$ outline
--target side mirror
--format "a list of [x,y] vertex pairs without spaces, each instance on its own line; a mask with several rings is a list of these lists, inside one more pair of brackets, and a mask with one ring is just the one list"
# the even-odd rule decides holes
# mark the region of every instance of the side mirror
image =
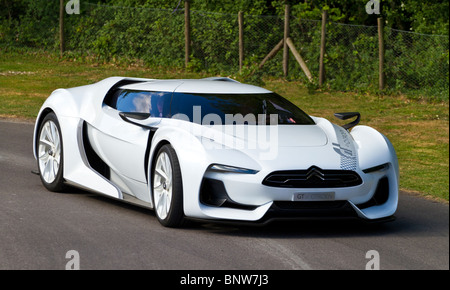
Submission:
[[121,112],[118,114],[122,117],[121,118],[125,120],[124,117],[138,120],[143,120],[148,118],[152,115],[150,113],[132,112]]
[[349,123],[342,126],[343,128],[347,130],[359,124],[361,115],[360,114],[359,112],[344,112],[340,113],[335,113],[334,116],[339,119],[341,120],[345,120],[355,117],[357,118],[353,121]]
[[157,127],[148,126],[148,125],[140,123],[139,121],[145,120],[149,118],[151,115],[150,113],[130,112],[119,112],[119,116],[126,122],[133,124],[152,131],[156,131]]

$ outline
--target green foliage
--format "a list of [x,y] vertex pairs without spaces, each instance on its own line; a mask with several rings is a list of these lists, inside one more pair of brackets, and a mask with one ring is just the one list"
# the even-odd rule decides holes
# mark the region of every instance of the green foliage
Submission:
[[265,84],[264,80],[263,79],[264,75],[263,71],[258,69],[258,65],[256,65],[257,61],[249,59],[251,60],[245,60],[241,71],[234,75],[233,78],[241,82],[258,86],[264,86]]
[[59,5],[55,5],[54,1],[37,1],[15,0],[17,1],[2,0],[0,11],[0,35],[2,36],[0,40],[0,44],[5,43],[10,46],[52,47],[57,40],[59,9]]
[[388,30],[386,46],[386,75],[387,83],[394,91],[406,93],[412,97],[419,98],[427,95],[427,99],[437,101],[448,100],[449,96],[449,39],[445,36],[432,36],[410,33],[404,33],[393,30]]
[[[265,76],[283,77],[281,51],[260,70],[255,69],[261,61],[283,37],[284,25],[284,4],[291,4],[291,36],[297,49],[305,60],[315,80],[311,85],[294,58],[290,56],[289,79],[300,80],[312,90],[316,86],[319,68],[320,24],[322,10],[328,10],[329,20],[327,27],[327,46],[325,58],[326,89],[349,91],[378,91],[378,44],[376,24],[377,15],[368,15],[365,10],[366,0],[319,0],[315,1],[257,0],[191,0],[191,61],[187,70],[196,72],[203,71],[209,74],[233,75],[252,83],[260,83]],[[81,14],[65,15],[65,27],[66,57],[83,58],[98,62],[140,62],[148,66],[175,67],[184,67],[184,0],[81,0]],[[448,1],[416,0],[407,1],[395,0],[382,0],[381,11],[386,23],[386,70],[387,92],[405,93],[415,98],[425,97],[432,100],[448,100],[449,88],[449,48],[447,36],[433,36],[401,31],[392,28],[423,33],[448,34]],[[59,0],[0,0],[0,49],[13,50],[27,48],[55,51],[59,48]],[[244,11],[244,32],[245,68],[239,73],[238,31],[237,16],[238,11]]]

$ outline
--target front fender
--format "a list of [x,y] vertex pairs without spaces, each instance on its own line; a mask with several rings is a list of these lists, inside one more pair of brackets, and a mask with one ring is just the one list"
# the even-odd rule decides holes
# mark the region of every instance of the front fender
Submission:
[[37,135],[42,121],[45,116],[50,112],[54,112],[58,119],[64,116],[71,117],[77,117],[77,108],[76,104],[72,98],[70,93],[64,89],[58,89],[53,91],[51,95],[46,99],[44,103],[41,107],[36,119],[34,127],[33,140],[33,153],[35,158],[37,159],[36,147],[37,145]]
[[391,163],[396,170],[397,178],[398,176],[398,162],[395,150],[388,138],[373,128],[366,126],[355,126],[350,134],[354,139],[357,145],[360,169],[364,170],[387,163]]
[[[357,211],[362,217],[370,219],[375,219],[387,217],[393,215],[397,209],[398,203],[399,171],[398,159],[396,153],[392,144],[387,137],[370,127],[366,126],[358,126],[353,129],[351,133],[357,145],[360,167],[365,175],[373,175],[378,178],[387,177],[389,186],[388,190],[389,194],[387,200],[382,204],[366,207],[360,205],[356,205]],[[390,165],[381,170],[381,172],[376,169],[385,164]]]
[[[203,126],[188,122],[170,119],[163,119],[157,129],[153,137],[149,157],[148,176],[151,176],[152,164],[155,160],[158,153],[159,148],[164,144],[170,143],[174,149],[179,160],[182,177],[183,191],[183,201],[185,215],[198,218],[208,218],[200,204],[199,194],[204,175],[211,164],[219,164],[259,170],[261,166],[249,156],[239,150],[229,148],[223,144],[217,143],[209,138],[208,129]],[[152,192],[151,178],[149,178],[149,192]]]
[[[200,210],[198,204],[198,195],[203,175],[206,170],[208,163],[204,149],[199,140],[188,131],[183,129],[182,124],[179,126],[159,126],[153,137],[149,157],[148,173],[149,179],[149,192],[151,196],[152,190],[151,178],[152,174],[152,166],[155,159],[161,146],[168,143],[173,147],[177,155],[179,161],[182,178],[183,194],[183,201],[184,213],[189,216],[201,216]],[[149,200],[153,200],[152,195]]]

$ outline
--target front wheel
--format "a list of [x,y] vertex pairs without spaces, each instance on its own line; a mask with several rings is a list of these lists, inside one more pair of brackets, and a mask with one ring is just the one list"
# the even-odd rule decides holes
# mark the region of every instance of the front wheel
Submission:
[[40,178],[43,184],[48,190],[57,192],[61,191],[65,188],[63,174],[63,147],[61,131],[57,117],[54,113],[48,113],[43,120],[39,129],[37,149],[38,156],[37,160]]
[[181,172],[178,159],[175,151],[171,145],[167,144],[167,145],[162,146],[158,153],[154,164],[152,176],[153,199],[156,216],[162,225],[168,227],[178,227],[182,225],[184,221],[183,202],[183,194]]

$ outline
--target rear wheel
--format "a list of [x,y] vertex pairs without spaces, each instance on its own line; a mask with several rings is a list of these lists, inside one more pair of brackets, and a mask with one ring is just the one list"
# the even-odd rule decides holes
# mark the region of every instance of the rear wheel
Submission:
[[38,157],[37,160],[40,178],[43,184],[48,190],[57,192],[64,190],[63,167],[63,146],[62,142],[61,131],[57,117],[54,113],[50,113],[45,116],[40,126],[38,136],[37,153]]
[[182,186],[181,173],[178,159],[175,151],[171,145],[167,144],[167,145],[162,146],[157,155],[155,163],[154,163],[152,179],[153,197],[155,212],[159,221],[163,226],[170,227],[178,227],[182,225],[184,220],[183,203],[183,191]]

